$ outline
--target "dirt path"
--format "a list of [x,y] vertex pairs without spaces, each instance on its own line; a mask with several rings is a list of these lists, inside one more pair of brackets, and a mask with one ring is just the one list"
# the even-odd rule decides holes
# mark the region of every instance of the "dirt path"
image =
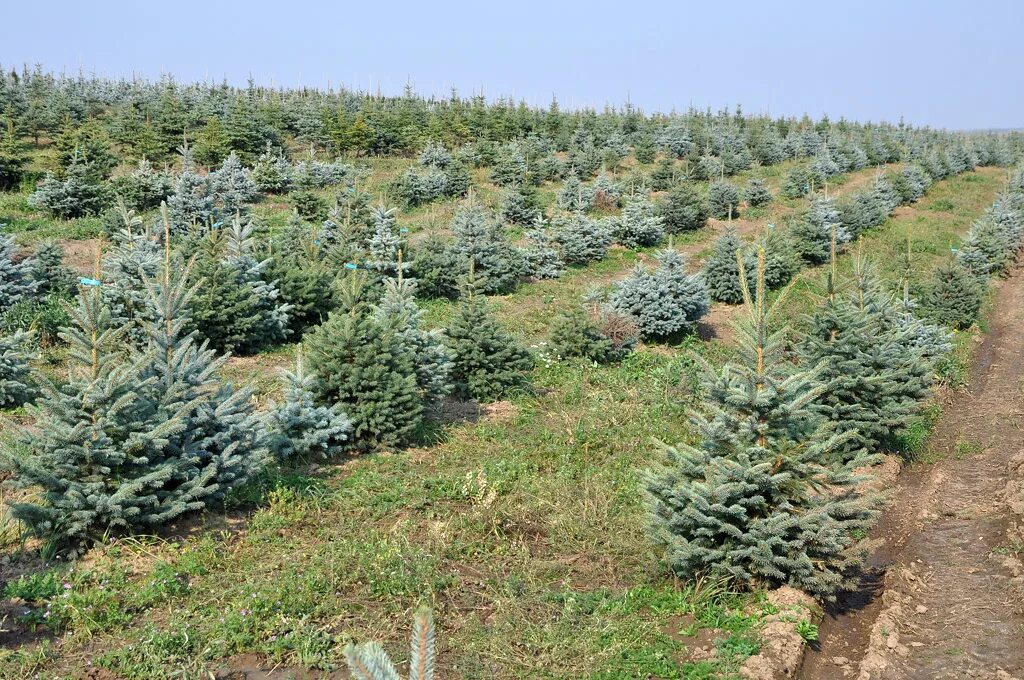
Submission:
[[862,590],[849,596],[821,622],[819,648],[809,651],[799,676],[807,680],[825,680],[848,677],[869,680],[967,678],[1024,679],[1024,581],[1019,560],[1022,545],[1008,535],[1011,519],[1005,493],[1008,461],[1024,448],[1024,268],[1018,268],[998,293],[989,333],[978,350],[969,389],[951,397],[928,448],[939,463],[915,465],[899,476],[897,489],[874,535],[880,541]]

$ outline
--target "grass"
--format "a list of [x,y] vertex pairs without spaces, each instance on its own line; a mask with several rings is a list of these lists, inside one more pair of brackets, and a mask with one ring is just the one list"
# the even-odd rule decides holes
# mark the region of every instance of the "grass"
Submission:
[[[166,677],[185,657],[208,668],[240,652],[255,652],[275,663],[323,668],[338,667],[345,642],[376,637],[401,652],[408,612],[424,601],[434,607],[442,637],[442,665],[455,677],[687,677],[685,644],[665,632],[673,617],[692,615],[702,628],[721,629],[720,655],[707,668],[730,670],[755,649],[759,614],[747,610],[755,598],[673,581],[664,574],[644,534],[637,473],[652,458],[652,436],[685,437],[681,422],[692,401],[693,366],[687,358],[645,352],[632,357],[620,368],[557,364],[539,371],[538,385],[549,394],[517,398],[508,417],[449,427],[438,447],[357,459],[312,477],[297,473],[266,478],[240,511],[229,509],[228,517],[247,514],[244,529],[218,533],[216,526],[205,527],[191,540],[118,542],[102,549],[92,566],[64,574],[69,587],[53,591],[51,575],[16,586],[33,607],[32,622],[65,634],[62,650],[53,649],[48,661],[66,669],[88,661],[129,678]],[[5,651],[0,670],[15,677],[39,669],[37,651]]]
[[[343,666],[342,650],[349,641],[382,640],[397,661],[404,659],[409,616],[423,602],[433,607],[439,631],[439,661],[444,678],[705,678],[734,676],[744,658],[758,651],[758,631],[770,608],[759,593],[734,594],[720,584],[678,582],[667,573],[647,537],[639,484],[641,471],[658,456],[655,440],[689,440],[686,416],[695,406],[696,373],[689,349],[718,362],[730,351],[722,342],[689,340],[678,346],[643,347],[617,367],[539,361],[532,393],[520,394],[478,418],[449,417],[429,433],[431,445],[345,461],[337,465],[268,473],[217,513],[182,523],[165,536],[120,540],[101,546],[77,565],[39,571],[8,584],[7,596],[21,598],[31,610],[18,626],[58,637],[0,651],[1,677],[65,677],[99,666],[125,678],[205,677],[241,654],[255,654],[270,665],[328,670]],[[864,237],[863,247],[894,277],[891,262],[909,235],[915,244],[915,262],[927,273],[993,197],[1004,171],[986,170],[937,184],[926,198]],[[526,342],[541,346],[553,317],[593,286],[608,285],[650,254],[616,249],[602,262],[493,300],[500,318]],[[260,400],[274,397],[276,367],[291,362],[293,347],[287,346],[257,357],[231,360],[227,377],[253,383]],[[803,272],[788,303],[794,315],[811,308],[821,288],[822,269]],[[444,204],[410,213],[411,229],[434,228]],[[675,241],[699,254],[715,233],[708,228]],[[431,323],[444,324],[452,305],[441,300],[426,305]],[[778,219],[806,203],[788,200],[768,209],[759,219]],[[369,181],[381,183],[402,164],[382,162]],[[927,415],[906,444],[919,447],[930,427]],[[705,644],[716,650],[710,658],[693,658],[692,649]],[[758,169],[776,185],[785,176],[776,169]],[[844,189],[873,176],[865,172],[844,182]],[[804,625],[801,634],[811,640],[816,631]]]

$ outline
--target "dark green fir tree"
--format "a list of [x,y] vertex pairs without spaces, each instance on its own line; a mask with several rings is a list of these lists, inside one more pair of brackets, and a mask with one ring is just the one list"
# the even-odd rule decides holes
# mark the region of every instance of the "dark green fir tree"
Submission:
[[839,431],[849,435],[841,447],[835,449],[836,463],[851,466],[863,465],[872,461],[884,443],[905,426],[910,416],[916,413],[931,383],[931,363],[914,343],[915,327],[898,324],[900,310],[892,295],[883,289],[871,265],[857,254],[852,292],[842,295],[835,287],[834,264],[829,276],[828,295],[807,320],[807,332],[799,348],[800,362],[807,368],[820,367],[820,378],[827,388],[816,400],[814,408]]
[[683,183],[670,190],[659,207],[659,212],[663,222],[665,231],[670,234],[675,234],[699,229],[705,226],[710,213],[710,209],[706,198],[695,187],[688,183]]
[[532,356],[514,340],[492,315],[485,297],[481,293],[472,266],[469,278],[465,285],[462,298],[447,331],[447,342],[454,358],[452,374],[456,395],[481,401],[492,401],[516,388],[525,386],[534,363]]
[[339,406],[352,420],[354,445],[364,451],[379,447],[395,447],[406,443],[422,421],[424,404],[418,381],[416,354],[403,340],[398,328],[380,320],[374,309],[365,298],[365,275],[360,272],[349,275],[342,281],[340,308],[331,313],[327,321],[307,334],[304,340],[305,352],[316,380],[314,391],[319,402]]
[[601,364],[613,363],[624,359],[633,350],[639,339],[639,332],[634,323],[622,314],[610,309],[603,309],[594,305],[586,307],[577,307],[557,317],[552,326],[550,342],[553,351],[560,359],[582,358],[594,363]]
[[983,286],[976,276],[955,260],[951,260],[940,265],[935,271],[922,299],[922,305],[925,316],[953,329],[964,329],[970,327],[977,319],[983,300]]

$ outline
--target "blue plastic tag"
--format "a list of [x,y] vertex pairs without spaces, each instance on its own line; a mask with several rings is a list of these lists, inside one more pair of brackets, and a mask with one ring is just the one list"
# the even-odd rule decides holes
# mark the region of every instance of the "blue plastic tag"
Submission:
[[346,269],[350,269],[354,270],[359,268],[357,265],[353,263],[345,263],[344,266]]
[[79,281],[80,284],[84,286],[100,286],[101,282],[97,280],[89,278],[82,277]]
[[400,231],[400,233],[408,233],[408,229],[406,228],[401,228]]

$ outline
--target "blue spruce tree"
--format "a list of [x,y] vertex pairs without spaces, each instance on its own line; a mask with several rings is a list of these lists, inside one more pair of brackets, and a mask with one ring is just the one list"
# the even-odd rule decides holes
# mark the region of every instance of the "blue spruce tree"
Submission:
[[874,515],[869,502],[858,493],[856,477],[826,463],[843,437],[820,425],[810,405],[823,390],[815,371],[797,369],[789,359],[787,329],[773,328],[772,320],[779,302],[768,308],[763,291],[763,275],[760,271],[755,301],[746,294],[747,316],[736,326],[737,358],[718,370],[704,362],[706,398],[704,409],[692,418],[699,442],[665,447],[664,463],[647,472],[644,483],[654,541],[665,548],[665,559],[676,575],[688,580],[708,575],[748,586],[788,584],[827,599],[850,584],[865,555],[856,537],[870,526]]
[[284,389],[284,401],[279,404],[272,404],[267,415],[267,427],[271,449],[280,460],[296,459],[306,461],[315,458],[331,458],[344,452],[351,444],[352,422],[338,405],[327,406],[315,404],[315,377],[305,371],[302,354],[300,349],[294,371],[283,370],[281,376]]
[[652,271],[638,265],[629,277],[617,283],[610,297],[610,306],[633,320],[643,338],[666,338],[679,334],[693,333],[697,323],[709,311],[710,305],[708,290],[700,274],[691,275],[686,272],[686,259],[671,247],[657,254],[658,266]]

